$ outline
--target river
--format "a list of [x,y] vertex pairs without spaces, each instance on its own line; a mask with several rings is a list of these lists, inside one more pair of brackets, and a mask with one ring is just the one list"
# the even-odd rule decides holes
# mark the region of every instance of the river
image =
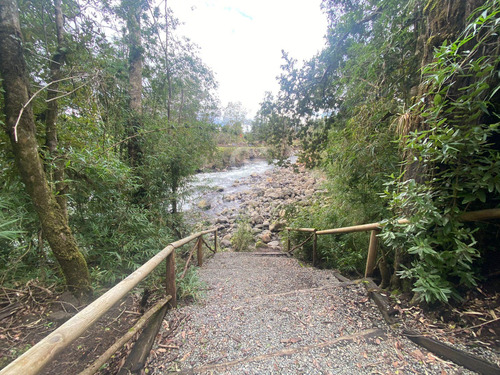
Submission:
[[253,174],[261,174],[275,167],[264,160],[255,159],[241,166],[228,169],[223,171],[202,173],[195,175],[193,180],[186,189],[186,196],[188,197],[182,205],[182,211],[198,211],[197,204],[203,199],[212,207],[204,212],[209,216],[215,216],[225,208],[237,206],[237,202],[227,202],[223,201],[223,196],[234,194],[248,188],[243,184],[238,184],[239,181],[251,176]]

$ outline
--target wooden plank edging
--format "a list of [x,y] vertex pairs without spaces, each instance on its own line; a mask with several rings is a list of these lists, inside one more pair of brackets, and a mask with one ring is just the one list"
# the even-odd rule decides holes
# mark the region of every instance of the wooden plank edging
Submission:
[[99,370],[101,366],[105,364],[109,359],[114,354],[129,341],[130,341],[137,332],[147,323],[150,318],[168,302],[171,298],[171,296],[167,296],[161,300],[145,313],[139,319],[134,326],[130,329],[101,355],[92,365],[88,367],[83,371],[78,374],[81,375],[93,375]]
[[389,302],[388,298],[380,293],[380,288],[376,285],[374,281],[368,278],[364,278],[359,282],[363,283],[367,291],[369,297],[374,301],[387,324],[390,325],[394,324],[396,321],[391,315],[389,307]]
[[416,332],[408,330],[404,330],[403,333],[409,339],[413,342],[423,347],[442,358],[449,360],[468,369],[484,375],[496,375],[500,374],[500,367],[483,359],[460,350],[438,341],[429,337],[424,336]]

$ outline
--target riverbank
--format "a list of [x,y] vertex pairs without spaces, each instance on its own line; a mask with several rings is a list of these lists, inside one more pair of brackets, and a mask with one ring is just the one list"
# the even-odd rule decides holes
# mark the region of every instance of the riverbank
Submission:
[[243,230],[249,232],[253,238],[249,250],[255,247],[264,246],[276,249],[280,245],[278,233],[286,226],[285,218],[286,208],[293,204],[303,205],[316,194],[321,192],[321,185],[324,179],[319,173],[308,170],[301,165],[293,164],[287,167],[275,167],[264,171],[260,173],[256,172],[240,180],[235,180],[229,188],[219,192],[219,199],[207,200],[201,199],[193,213],[196,217],[201,215],[211,224],[219,228],[222,248],[231,249],[234,245],[236,240],[235,235]]
[[267,155],[267,147],[253,146],[218,146],[217,151],[213,158],[204,165],[202,169],[204,171],[221,171],[233,167],[239,167],[249,161],[256,159],[266,159]]

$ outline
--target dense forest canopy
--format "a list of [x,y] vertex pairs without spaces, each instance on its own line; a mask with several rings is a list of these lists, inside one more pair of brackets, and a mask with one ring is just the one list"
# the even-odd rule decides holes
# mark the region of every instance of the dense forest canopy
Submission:
[[[33,278],[64,283],[77,294],[89,295],[94,287],[113,282],[134,269],[185,229],[178,208],[187,181],[217,150],[217,146],[243,142],[247,111],[236,101],[221,109],[216,94],[217,85],[212,70],[199,58],[198,47],[177,33],[179,21],[164,2],[138,1],[0,0],[0,37],[1,121],[4,131],[0,136],[0,279],[7,284]],[[329,24],[324,49],[302,64],[284,51],[279,92],[266,94],[247,139],[268,144],[271,157],[283,161],[293,148],[299,150],[299,162],[326,171],[328,193],[305,208],[288,207],[289,225],[323,229],[386,220],[378,265],[383,287],[415,292],[420,300],[444,302],[459,295],[485,275],[498,272],[492,261],[500,232],[495,224],[463,224],[458,218],[466,211],[499,207],[500,180],[499,91],[499,2],[494,0],[324,0],[322,7]],[[354,273],[363,268],[367,239],[355,234],[319,238],[320,264]],[[410,218],[411,225],[398,226],[397,218]]]

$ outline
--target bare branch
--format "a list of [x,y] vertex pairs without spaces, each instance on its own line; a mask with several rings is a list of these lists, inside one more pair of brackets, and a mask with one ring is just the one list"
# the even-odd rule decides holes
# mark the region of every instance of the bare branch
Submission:
[[20,111],[16,122],[13,129],[14,131],[14,139],[16,143],[18,142],[17,129],[18,126],[21,118],[26,108],[36,96],[53,84],[59,82],[76,78],[81,78],[77,76],[72,76],[74,77],[70,77],[64,78],[50,82],[35,92],[23,106]]

